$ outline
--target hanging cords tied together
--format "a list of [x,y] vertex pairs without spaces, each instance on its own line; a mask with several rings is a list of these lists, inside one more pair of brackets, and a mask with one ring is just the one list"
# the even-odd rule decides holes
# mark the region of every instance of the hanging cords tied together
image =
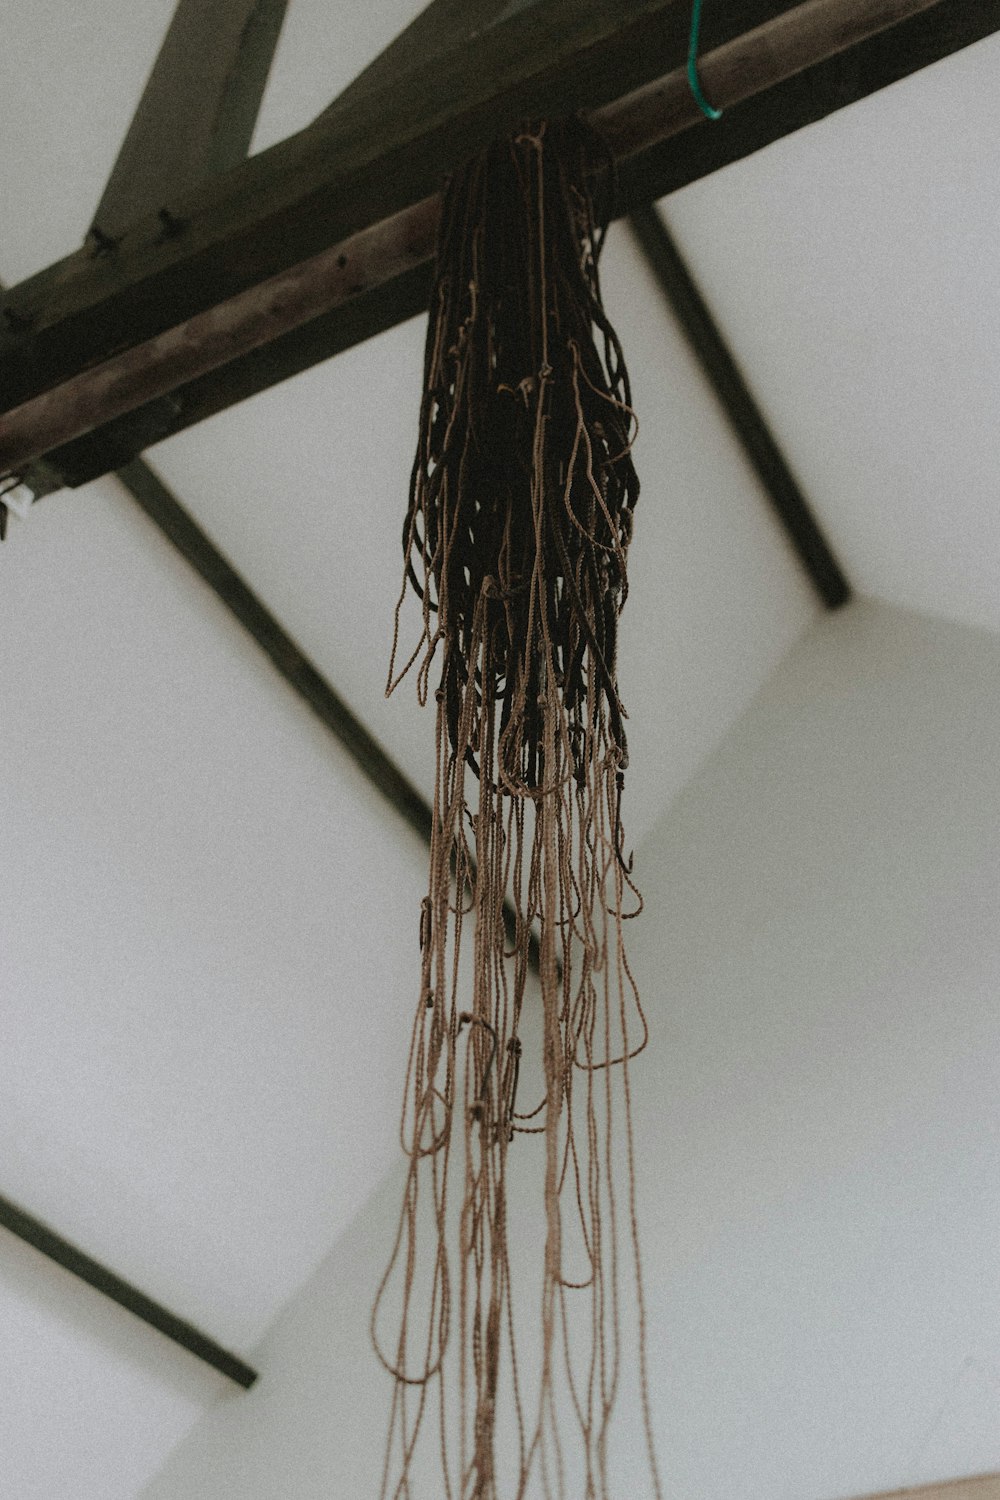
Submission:
[[[612,1415],[629,1370],[651,1495],[659,1496],[647,1390],[629,1086],[629,1065],[647,1043],[647,1027],[623,945],[624,919],[640,910],[620,818],[628,746],[616,667],[619,615],[627,594],[626,563],[639,487],[631,455],[636,426],[622,348],[602,304],[597,268],[609,206],[594,195],[614,189],[610,156],[590,127],[572,120],[529,125],[456,172],[446,188],[427,338],[419,435],[403,532],[405,563],[387,692],[414,666],[419,701],[435,701],[436,763],[429,884],[420,915],[420,980],[400,1124],[407,1174],[398,1226],[371,1316],[375,1351],[394,1379],[381,1494],[390,1500],[611,1500],[607,1461]],[[417,620],[413,650],[400,647],[407,609]],[[636,1464],[630,1465],[629,1495],[642,1500]]]

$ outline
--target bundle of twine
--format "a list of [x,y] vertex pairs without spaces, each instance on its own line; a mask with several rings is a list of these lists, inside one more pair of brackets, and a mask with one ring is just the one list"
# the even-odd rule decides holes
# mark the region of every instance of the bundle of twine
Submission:
[[[409,1165],[398,1231],[371,1319],[376,1349],[394,1379],[382,1496],[410,1496],[420,1435],[431,1429],[437,1494],[453,1500],[564,1494],[567,1470],[585,1476],[585,1497],[608,1496],[608,1433],[622,1368],[621,1282],[631,1286],[647,1456],[654,1492],[660,1494],[650,1431],[628,1067],[647,1042],[647,1027],[625,952],[622,921],[641,907],[624,852],[621,805],[627,746],[616,674],[616,642],[638,484],[631,453],[635,424],[622,348],[602,306],[597,266],[604,234],[594,184],[612,180],[607,153],[582,121],[532,125],[491,147],[454,175],[446,188],[426,351],[420,429],[403,537],[406,562],[387,692],[416,664],[418,696],[426,702],[436,661],[436,774],[429,885],[420,918],[421,977],[403,1105],[402,1139]],[[544,1135],[544,1204],[537,1371],[527,1380],[516,1342],[507,1185],[522,1133]],[[519,1100],[523,1024],[540,1036],[540,1102]],[[420,599],[422,628],[414,650],[400,667],[400,611],[409,585]],[[586,1337],[569,1333],[571,1299],[584,1299]],[[534,965],[541,986],[540,1019],[526,1013]],[[400,1316],[393,1340],[383,1336],[390,1305]],[[612,1135],[624,1150],[612,1161]]]

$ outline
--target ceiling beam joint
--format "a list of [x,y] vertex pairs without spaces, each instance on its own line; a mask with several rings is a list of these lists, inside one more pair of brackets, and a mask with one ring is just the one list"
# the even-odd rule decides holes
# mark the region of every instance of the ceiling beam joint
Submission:
[[[735,0],[707,15],[699,69],[705,88],[727,111],[717,124],[704,122],[685,77],[688,7],[677,0],[536,0],[438,55],[434,71],[394,72],[331,109],[317,124],[181,198],[172,208],[188,225],[183,235],[164,240],[159,222],[133,224],[116,251],[99,259],[71,258],[9,293],[7,328],[0,328],[0,379],[9,407],[0,421],[0,471],[14,470],[40,453],[65,483],[78,484],[119,466],[145,447],[420,310],[430,286],[429,201],[449,167],[530,112],[558,113],[590,105],[620,154],[618,213],[627,212],[1000,28],[1000,0],[851,0]],[[325,275],[330,245],[350,261],[366,236],[384,248],[389,222],[406,252],[376,268],[354,260],[351,276],[331,276],[326,306],[307,298],[285,324],[261,303],[286,282]],[[228,317],[241,295],[246,316],[227,349],[195,345],[186,370],[170,344],[203,313]],[[407,213],[425,238],[406,236]]]

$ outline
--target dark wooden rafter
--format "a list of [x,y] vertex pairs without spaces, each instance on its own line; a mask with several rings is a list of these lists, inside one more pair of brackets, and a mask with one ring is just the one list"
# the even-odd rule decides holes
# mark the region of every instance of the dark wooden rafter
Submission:
[[164,238],[179,234],[184,224],[169,208],[182,194],[204,180],[241,162],[246,157],[288,0],[180,0],[95,215],[91,235],[91,248],[109,247],[140,217],[156,215]]
[[[546,0],[519,11],[478,38],[474,51],[445,27],[430,69],[415,61],[403,77],[396,70],[341,108],[335,105],[310,127],[165,205],[188,225],[183,235],[164,242],[155,215],[138,219],[112,254],[94,255],[88,247],[10,291],[4,306],[19,327],[0,333],[0,388],[11,407],[128,344],[139,344],[433,193],[456,160],[532,111],[561,111],[607,101],[670,67],[664,36],[674,33],[674,59],[683,54],[682,0]],[[652,66],[637,65],[636,57],[653,53]]]
[[833,610],[847,603],[851,596],[850,585],[683,259],[663,219],[655,206],[633,212],[629,222],[641,249],[749,461],[757,475],[774,512],[821,601]]
[[129,494],[261,648],[286,682],[328,729],[377,790],[390,803],[422,840],[430,842],[433,818],[429,805],[278,621],[254,593],[149,464],[139,458],[118,471],[117,476]]
[[244,1361],[225,1349],[185,1320],[178,1317],[57,1233],[47,1225],[7,1199],[0,1197],[0,1226],[8,1231],[104,1295],[243,1388],[248,1390],[258,1378],[256,1371]]
[[[138,458],[121,467],[115,475],[128,494],[261,649],[290,688],[318,718],[378,792],[424,842],[430,842],[434,815],[428,803],[279,621],[255,593],[146,460]],[[39,471],[40,493],[51,493],[56,486],[41,465]],[[533,969],[538,967],[537,943],[533,938],[529,956]],[[513,912],[505,907],[505,922],[513,935]]]
[[[435,67],[376,87],[341,109],[334,107],[311,128],[184,197],[180,209],[190,227],[173,241],[156,244],[159,227],[140,220],[123,239],[118,251],[97,258],[73,257],[12,292],[8,305],[17,328],[0,343],[0,378],[17,399],[52,387],[74,371],[103,359],[128,326],[130,343],[160,331],[332,241],[421,196],[462,153],[530,112],[556,111],[615,98],[628,83],[640,84],[683,60],[689,7],[672,0],[537,0],[483,27],[471,58],[461,42],[438,53]],[[931,8],[730,110],[720,122],[638,153],[622,164],[620,209],[626,210],[710,169],[863,95],[1000,27],[1000,0],[941,0]],[[139,449],[419,309],[427,295],[427,267],[409,266],[384,286],[358,290],[339,307],[214,371],[182,384],[93,434],[46,454],[62,480],[77,483],[119,465]],[[791,8],[780,0],[739,0],[708,11],[704,33],[705,67],[711,77],[711,53],[742,33],[748,22],[779,18]],[[887,0],[853,0],[862,9]],[[766,129],[754,123],[770,110]]]
[[[430,843],[433,824],[432,808],[276,618],[254,592],[145,459],[139,458],[118,470],[116,476],[133,499],[264,652],[286,683],[321,721],[377,791],[423,841]],[[531,966],[537,972],[539,953],[536,935],[532,935],[528,953]],[[513,910],[506,904],[503,918],[512,939],[516,925]]]
[[[426,74],[436,66],[438,58],[460,45],[472,53],[484,31],[501,21],[505,12],[512,8],[507,0],[432,0],[405,30],[368,65],[353,80],[319,117],[321,122],[363,103],[366,95],[376,88],[406,87],[408,79],[418,70]],[[545,0],[527,0],[532,6],[542,4]]]
[[[726,111],[720,123],[686,132],[624,163],[618,173],[616,216],[625,214],[747,156],[778,139],[1000,30],[1000,0],[948,0],[947,4],[910,20],[790,79],[741,106]],[[367,291],[210,374],[191,381],[47,455],[56,484],[79,485],[114,468],[146,448],[425,310],[431,282],[430,264],[413,265],[385,285]],[[714,23],[737,7],[728,5],[708,12],[702,38],[711,44]],[[766,7],[739,2],[740,9],[759,13]]]

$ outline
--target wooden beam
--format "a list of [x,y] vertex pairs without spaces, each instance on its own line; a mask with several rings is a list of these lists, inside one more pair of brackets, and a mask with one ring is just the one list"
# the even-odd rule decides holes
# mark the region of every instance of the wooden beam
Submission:
[[[259,646],[288,685],[305,702],[387,802],[425,842],[430,843],[434,814],[426,801],[260,599],[255,594],[150,465],[141,458],[121,468],[116,476],[129,494]],[[529,938],[529,965],[537,974],[540,956],[537,932]],[[512,941],[517,918],[509,902],[504,903],[504,923]]]
[[166,395],[185,381],[216,371],[230,360],[263,347],[290,330],[304,325],[325,311],[348,302],[366,287],[383,285],[410,266],[429,262],[433,256],[441,202],[436,196],[388,218],[293,267],[252,286],[152,338],[70,378],[0,417],[0,473],[16,472],[63,441],[70,440],[148,401]]
[[[249,189],[248,169],[268,177],[294,148],[300,174],[309,155],[300,136],[224,177],[221,197],[202,198],[205,213],[197,243],[137,247],[134,230],[117,253],[82,266],[75,257],[15,290],[7,305],[13,327],[0,342],[0,379],[9,391],[43,389],[73,367],[92,362],[126,323],[133,338],[161,318],[168,327],[176,311],[218,291],[216,255],[223,241],[233,254],[226,282],[250,284],[275,252],[264,208],[243,222],[243,240],[210,241],[212,224],[234,234],[236,204]],[[530,8],[516,37],[509,30],[518,17],[489,29],[479,54],[505,64],[491,86],[467,78],[453,117],[434,116],[424,81],[424,131],[414,122],[408,146],[393,148],[369,184],[368,200],[384,205],[445,168],[466,127],[466,147],[500,128],[493,107],[515,119],[557,79],[549,104],[566,105],[615,93],[614,84],[650,72],[650,62],[684,62],[688,8],[671,0],[629,0],[607,16],[604,0],[577,6],[570,0],[550,0]],[[636,207],[1000,28],[1000,0],[949,0],[727,112],[721,120],[635,155],[621,167],[619,212]],[[429,282],[427,267],[412,267],[383,288],[371,290],[217,372],[190,381],[82,439],[60,445],[46,456],[66,483],[81,483],[124,462],[135,452],[421,309]],[[734,0],[729,6],[709,8],[703,33],[706,49],[713,51],[747,20],[785,14],[784,0]],[[347,184],[332,208],[328,202],[316,220],[346,222],[362,214],[363,194],[354,174],[361,147],[355,139],[349,161],[324,160],[326,178]],[[549,17],[577,9],[586,13],[559,49],[537,29],[540,9]],[[364,105],[347,111],[360,133],[379,93],[377,88]],[[305,232],[299,222],[283,243],[293,251]],[[343,136],[347,126],[341,117],[321,129]],[[164,297],[134,300],[155,286]],[[171,278],[183,268],[188,274],[180,285]],[[398,79],[393,94],[406,94]]]
[[[798,129],[811,125],[1000,31],[1000,0],[950,0],[872,37],[844,53],[814,65],[739,106],[726,111],[718,122],[664,141],[626,161],[619,174],[619,214],[645,206],[767,146]],[[703,41],[710,32],[711,6],[702,29]]]
[[547,0],[519,11],[486,32],[472,52],[458,41],[439,55],[433,72],[417,67],[404,79],[373,87],[349,110],[337,111],[287,140],[182,194],[171,207],[185,231],[165,240],[156,216],[137,219],[111,253],[78,252],[12,289],[4,303],[8,326],[0,329],[0,384],[5,406],[14,406],[128,346],[137,345],[433,193],[455,162],[532,112],[560,112],[603,103],[665,71],[671,39],[674,57],[682,57],[686,0]]
[[357,297],[208,374],[175,388],[168,396],[153,400],[81,437],[58,447],[46,455],[48,470],[59,478],[47,491],[64,486],[77,487],[118,468],[157,443],[427,310],[434,268],[430,261],[413,267],[385,285]]
[[[407,78],[416,70],[433,71],[439,57],[451,50],[457,42],[470,49],[484,30],[501,20],[509,5],[508,0],[432,0],[404,31],[365,68],[319,117],[323,121],[362,101],[373,88],[405,85]],[[523,0],[527,4],[542,5],[546,0]]]
[[47,1225],[5,1198],[0,1197],[0,1226],[8,1231],[215,1369],[244,1389],[250,1389],[257,1379],[257,1372],[244,1361],[223,1348],[188,1322],[178,1317],[57,1233]]
[[[623,163],[619,172],[616,214],[625,214],[748,155],[778,139],[1000,30],[1000,0],[951,0],[779,85],[754,99],[727,111],[720,122],[691,130]],[[415,267],[393,282],[363,295],[248,357],[232,361],[225,369],[177,388],[168,399],[157,400],[47,455],[65,484],[77,485],[108,471],[146,447],[402,321],[426,308],[430,277],[429,267]],[[756,22],[777,7],[768,0],[733,0],[732,4],[708,8],[701,33],[707,49],[716,45],[737,10],[744,20]],[[681,59],[687,31],[674,39]]]
[[433,815],[427,803],[270,611],[256,595],[148,463],[136,459],[116,474],[130,495],[261,648],[282,677],[340,743],[365,776],[425,842],[430,842]]
[[[697,67],[703,91],[721,109],[730,109],[819,64],[835,58],[861,43],[942,4],[942,0],[809,0],[702,56]],[[693,96],[687,74],[678,70],[640,87],[626,97],[593,112],[592,118],[618,158],[632,157],[703,123],[703,111]]]
[[[15,471],[42,454],[224,365],[366,291],[392,280],[397,273],[431,258],[441,202],[436,194],[396,212],[324,250],[229,297],[138,344],[120,351],[26,400],[0,418],[0,472]],[[701,71],[719,105],[728,107],[790,76],[812,61],[838,54],[872,33],[940,4],[943,0],[808,0],[804,3],[705,55]],[[595,121],[621,156],[628,156],[692,127],[701,118],[683,67],[594,112]]]
[[234,166],[246,157],[288,0],[180,0],[98,208],[91,233],[95,244],[108,246],[143,216],[158,215],[163,234],[181,222],[174,217],[174,205],[186,191],[210,175]]
[[629,221],[639,245],[752,467],[756,472],[778,520],[821,601],[831,610],[843,606],[852,597],[849,583],[739,369],[657,208],[635,210]]

